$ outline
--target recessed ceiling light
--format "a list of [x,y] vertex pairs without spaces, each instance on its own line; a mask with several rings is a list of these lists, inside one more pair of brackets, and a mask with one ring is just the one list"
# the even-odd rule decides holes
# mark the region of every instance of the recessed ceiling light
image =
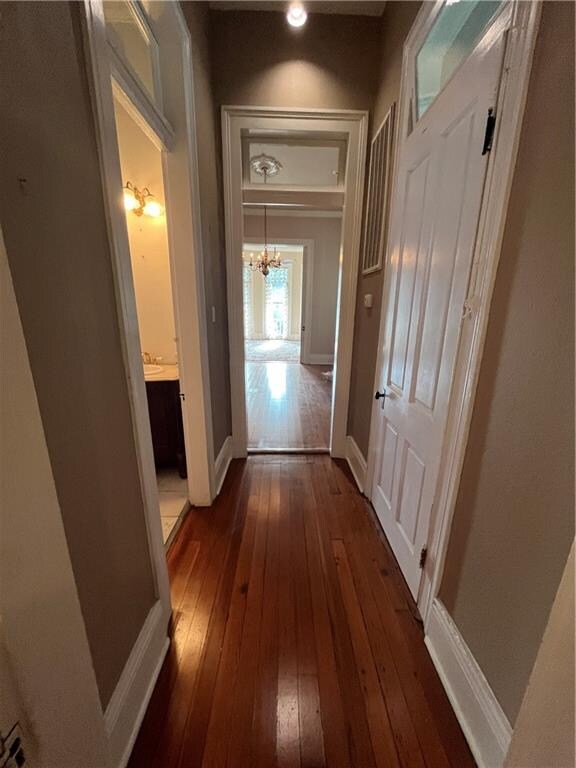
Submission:
[[302,5],[295,3],[289,6],[286,16],[289,24],[294,27],[302,27],[305,23],[307,19],[307,14]]

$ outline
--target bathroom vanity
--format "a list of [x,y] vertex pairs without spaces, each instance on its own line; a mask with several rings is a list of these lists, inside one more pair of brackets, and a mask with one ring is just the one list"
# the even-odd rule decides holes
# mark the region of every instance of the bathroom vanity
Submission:
[[151,427],[154,456],[156,468],[176,468],[181,478],[187,477],[180,393],[178,365],[145,365],[145,375],[150,423]]

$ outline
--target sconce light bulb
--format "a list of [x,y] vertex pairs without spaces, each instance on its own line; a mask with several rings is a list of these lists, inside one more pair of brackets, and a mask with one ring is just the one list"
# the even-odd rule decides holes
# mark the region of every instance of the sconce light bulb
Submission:
[[124,201],[124,207],[126,211],[132,211],[138,208],[140,204],[132,191],[128,189],[124,189],[123,199]]
[[151,217],[159,217],[162,213],[162,207],[156,200],[152,199],[148,199],[145,203],[143,210],[144,214]]

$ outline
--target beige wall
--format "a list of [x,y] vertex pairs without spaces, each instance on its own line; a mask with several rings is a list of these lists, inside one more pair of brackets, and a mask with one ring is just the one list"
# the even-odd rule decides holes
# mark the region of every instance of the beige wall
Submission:
[[373,99],[373,89],[378,58],[380,19],[376,17],[312,14],[305,27],[296,31],[287,24],[284,13],[266,12],[231,12],[211,11],[214,40],[213,56],[216,105],[242,105],[357,109],[369,109]]
[[455,514],[441,596],[511,722],[515,721],[574,534],[574,31],[574,5],[562,2],[546,2],[536,49],[525,116],[468,445]]
[[[192,59],[194,79],[201,207],[202,236],[211,392],[214,406],[212,410],[214,455],[217,456],[226,438],[231,432],[231,417],[226,272],[221,156],[221,141],[219,115],[214,99],[210,54],[210,39],[214,48],[221,48],[217,36],[211,37],[210,21],[207,3],[199,2],[181,2],[192,40]],[[212,306],[215,310],[215,323],[212,318]]]
[[552,609],[530,680],[517,720],[509,752],[505,764],[506,768],[540,768],[547,765],[556,768],[572,768],[575,764],[575,631],[574,548],[573,544]]
[[[360,260],[356,308],[354,342],[348,425],[348,434],[353,436],[363,455],[367,458],[372,407],[375,369],[381,311],[384,270],[362,276],[362,264]],[[391,105],[399,100],[403,44],[420,7],[420,2],[400,1],[387,3],[382,19],[382,30],[380,40],[379,82],[371,117],[371,137],[375,134]],[[367,309],[362,305],[365,294],[373,294],[373,308]]]
[[56,3],[3,3],[2,10],[0,154],[0,216],[67,541],[102,703],[107,703],[155,597],[125,372],[123,362],[94,125],[83,52],[80,4]]
[[[339,267],[341,219],[328,217],[286,216],[272,216],[268,215],[268,234],[270,239],[283,243],[291,239],[310,239],[314,241],[312,272],[312,314],[309,322],[305,315],[305,306],[303,323],[310,329],[310,355],[333,355],[335,342],[336,310]],[[262,238],[262,220],[260,216],[244,215],[244,232],[246,243],[251,239],[255,242]]]
[[[160,356],[165,363],[177,363],[176,333],[175,327],[166,218],[165,212],[160,217],[136,216],[133,211],[128,211],[126,217],[139,326],[141,349],[156,357]],[[163,207],[165,202],[161,152],[146,135],[117,100],[114,102],[123,185],[129,181],[139,189],[148,188]]]

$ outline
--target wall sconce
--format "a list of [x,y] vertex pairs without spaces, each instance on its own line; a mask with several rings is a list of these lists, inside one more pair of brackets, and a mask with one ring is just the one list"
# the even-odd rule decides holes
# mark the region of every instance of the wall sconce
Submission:
[[163,213],[163,209],[154,196],[147,187],[140,190],[128,181],[123,189],[124,201],[124,206],[126,211],[132,211],[135,215],[140,216],[144,214],[151,217],[158,217]]

